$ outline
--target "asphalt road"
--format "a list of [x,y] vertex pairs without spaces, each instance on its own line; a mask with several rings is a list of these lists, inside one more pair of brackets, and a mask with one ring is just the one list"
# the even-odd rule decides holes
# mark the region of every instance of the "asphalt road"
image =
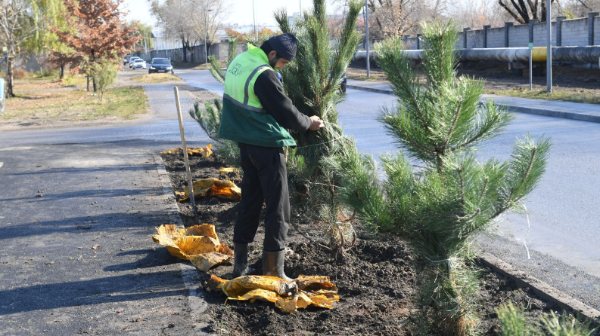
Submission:
[[[162,165],[156,152],[180,145],[179,132],[173,100],[172,86],[146,86],[150,100],[152,120],[127,127],[105,127],[0,133],[0,335],[66,335],[85,334],[108,335],[176,335],[201,334],[205,321],[199,281],[194,267],[169,255],[166,249],[151,241],[155,226],[177,222],[178,214],[174,200],[166,198],[160,171]],[[189,131],[191,146],[203,146],[207,144],[196,123],[186,114],[186,127]],[[182,94],[184,108],[190,108],[192,101]]]

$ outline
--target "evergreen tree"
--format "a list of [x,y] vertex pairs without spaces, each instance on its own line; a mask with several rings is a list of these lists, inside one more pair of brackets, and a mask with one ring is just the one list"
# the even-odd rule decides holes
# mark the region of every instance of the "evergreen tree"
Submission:
[[[497,136],[512,119],[510,112],[498,107],[492,100],[480,106],[479,101],[483,88],[483,82],[463,77],[456,78],[456,61],[454,50],[457,40],[457,30],[454,23],[437,23],[423,26],[425,51],[423,68],[427,83],[421,84],[411,61],[403,52],[400,39],[388,39],[377,46],[378,63],[386,75],[398,100],[398,106],[384,109],[380,118],[389,133],[401,145],[402,153],[382,157],[382,164],[387,177],[385,181],[378,181],[376,165],[371,157],[364,157],[354,150],[327,162],[343,177],[343,201],[357,210],[360,217],[369,223],[374,230],[397,232],[408,240],[422,266],[421,277],[421,299],[429,314],[424,320],[431,322],[428,332],[436,334],[461,335],[473,333],[477,322],[471,310],[477,290],[476,273],[468,267],[473,236],[486,228],[504,212],[521,209],[523,198],[532,191],[542,176],[550,146],[549,140],[543,138],[536,142],[527,136],[516,141],[511,159],[505,163],[495,159],[479,163],[473,153],[477,144]],[[409,159],[424,163],[422,167],[415,168]]]
[[325,4],[325,0],[313,0],[313,12],[305,12],[303,17],[293,26],[289,25],[287,13],[283,10],[276,12],[275,17],[282,33],[293,33],[298,39],[296,59],[282,70],[283,84],[286,93],[300,112],[308,116],[316,115],[325,121],[325,128],[315,132],[292,133],[297,143],[297,147],[288,151],[288,177],[296,209],[311,220],[326,224],[324,232],[329,239],[331,245],[343,252],[343,245],[353,240],[353,229],[348,220],[352,217],[344,212],[338,199],[339,189],[339,176],[322,165],[323,160],[355,148],[354,142],[344,136],[342,128],[338,124],[336,105],[342,101],[343,95],[339,90],[342,78],[359,42],[359,35],[355,28],[357,18],[362,7],[362,1],[350,1],[342,32],[338,40],[331,43]]
[[[214,55],[209,56],[210,67],[210,71],[214,78],[221,83],[224,83],[225,79],[225,72],[221,70],[221,65]],[[226,69],[231,62],[237,54],[237,49],[238,41],[237,37],[228,37],[228,58],[226,64]]]

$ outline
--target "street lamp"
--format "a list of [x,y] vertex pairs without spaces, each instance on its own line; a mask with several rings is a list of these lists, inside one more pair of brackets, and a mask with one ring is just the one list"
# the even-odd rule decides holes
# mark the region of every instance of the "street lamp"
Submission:
[[258,43],[258,33],[256,28],[255,11],[254,0],[252,1],[253,13],[253,18],[254,30],[257,43]]
[[547,13],[546,17],[547,23],[547,92],[550,93],[552,92],[552,46],[551,35],[552,37],[551,30],[551,0],[547,0]]
[[369,45],[369,35],[368,16],[368,7],[367,0],[365,0],[365,13],[366,33],[366,61],[367,77],[370,77],[370,64]]
[[[213,11],[207,7],[205,13],[205,42],[204,46],[205,56],[205,61],[207,65],[208,63],[207,42],[208,36],[208,12]],[[208,64],[207,67],[208,69]]]

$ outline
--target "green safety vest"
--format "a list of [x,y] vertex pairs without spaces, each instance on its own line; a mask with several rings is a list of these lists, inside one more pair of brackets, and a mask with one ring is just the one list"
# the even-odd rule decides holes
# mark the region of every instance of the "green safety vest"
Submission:
[[258,76],[265,71],[274,71],[268,63],[268,56],[259,48],[248,43],[248,51],[237,56],[229,65],[226,73],[220,129],[219,134],[221,138],[228,139],[236,142],[266,147],[273,147],[296,146],[295,142],[286,129],[279,125],[271,115],[263,110],[263,106],[254,92],[254,84]]

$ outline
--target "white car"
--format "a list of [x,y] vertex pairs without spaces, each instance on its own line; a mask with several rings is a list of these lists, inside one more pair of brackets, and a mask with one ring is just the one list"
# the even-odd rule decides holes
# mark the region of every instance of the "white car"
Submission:
[[133,64],[136,59],[140,59],[139,57],[133,56],[131,58],[130,56],[129,63],[129,68],[133,68]]
[[138,59],[140,58],[136,59],[133,62],[132,68],[135,70],[135,69],[140,68],[146,69],[146,62],[142,59]]

